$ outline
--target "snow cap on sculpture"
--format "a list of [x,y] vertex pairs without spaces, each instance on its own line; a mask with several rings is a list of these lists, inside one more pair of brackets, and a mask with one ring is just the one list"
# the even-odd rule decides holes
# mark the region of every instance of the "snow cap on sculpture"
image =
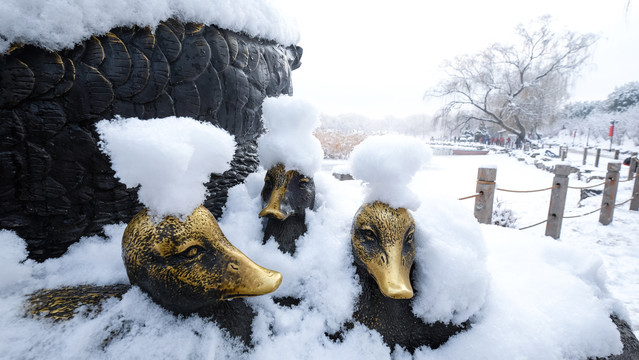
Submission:
[[265,127],[268,131],[258,141],[258,154],[262,168],[269,169],[279,163],[284,165],[287,170],[296,170],[305,175],[311,176],[319,170],[324,154],[319,140],[312,133],[320,124],[318,111],[309,103],[289,96],[282,96],[275,98],[268,98],[263,101],[263,118]]
[[129,188],[140,186],[138,194],[139,199],[150,211],[152,216],[161,218],[170,215],[180,218],[187,216],[206,199],[207,189],[204,183],[209,181],[211,173],[221,173],[229,169],[235,150],[236,144],[232,136],[225,131],[211,124],[184,117],[170,117],[159,119],[142,120],[135,118],[116,118],[112,120],[103,120],[95,124],[101,139],[99,145],[101,150],[110,157],[115,176]]
[[51,0],[47,1],[1,1],[0,6],[0,54],[5,53],[13,43],[22,43],[36,45],[52,50],[60,50],[70,48],[93,35],[104,34],[118,26],[127,27],[134,26],[156,28],[160,22],[170,18],[177,18],[182,21],[210,24],[239,33],[243,33],[252,37],[273,40],[283,45],[291,45],[299,42],[300,36],[297,20],[287,10],[281,1],[227,0],[130,0],[123,2],[115,2],[96,0]]
[[355,147],[350,157],[350,166],[354,177],[365,182],[367,185],[365,202],[370,203],[377,201],[384,202],[394,208],[404,208],[415,211],[420,204],[418,196],[409,189],[409,184],[415,174],[431,157],[431,150],[419,139],[412,137],[400,135],[371,136]]

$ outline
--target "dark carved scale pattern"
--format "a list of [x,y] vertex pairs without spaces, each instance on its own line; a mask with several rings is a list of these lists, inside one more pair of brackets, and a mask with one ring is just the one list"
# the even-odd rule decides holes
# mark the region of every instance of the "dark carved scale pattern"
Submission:
[[98,234],[106,224],[127,222],[141,209],[135,189],[128,189],[115,178],[108,158],[99,151],[95,122],[117,116],[146,119],[171,116],[186,116],[215,124],[235,136],[238,146],[231,169],[222,175],[213,175],[207,185],[210,194],[205,204],[216,216],[220,217],[228,188],[239,183],[257,167],[256,139],[264,129],[261,120],[261,104],[265,97],[292,93],[291,71],[300,65],[301,48],[281,45],[210,26],[167,20],[153,30],[149,28],[117,28],[102,36],[94,36],[72,49],[52,52],[30,45],[14,46],[8,53],[0,55],[0,228],[14,230],[27,241],[30,257],[39,260],[60,255],[82,236]]

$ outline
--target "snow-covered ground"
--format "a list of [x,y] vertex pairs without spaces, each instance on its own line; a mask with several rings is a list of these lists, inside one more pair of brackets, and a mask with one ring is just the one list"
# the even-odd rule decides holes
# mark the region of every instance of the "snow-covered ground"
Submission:
[[[255,215],[260,206],[259,194],[263,173],[250,176],[246,183],[232,190],[220,225],[229,240],[259,264],[282,272],[285,280],[273,296],[295,295],[307,299],[298,307],[288,309],[274,305],[269,295],[249,300],[258,313],[254,325],[256,348],[244,354],[214,324],[198,317],[175,317],[154,304],[138,290],[129,291],[122,300],[110,300],[99,314],[58,324],[22,317],[25,295],[39,289],[87,283],[104,284],[128,282],[120,256],[120,241],[124,225],[112,225],[107,230],[108,238],[91,237],[73,246],[65,256],[38,264],[25,259],[24,242],[8,231],[0,232],[0,272],[0,354],[9,358],[206,358],[222,357],[273,358],[318,358],[347,357],[408,358],[408,353],[387,348],[376,333],[359,326],[349,332],[342,343],[334,343],[323,337],[324,331],[334,331],[349,316],[357,290],[348,253],[350,222],[363,197],[362,184],[358,181],[338,181],[329,176],[333,166],[344,165],[338,162],[326,162],[316,176],[319,207],[309,215],[309,234],[301,239],[297,256],[281,254],[274,243],[260,244],[261,225]],[[475,247],[472,251],[487,252],[484,257],[490,278],[490,289],[480,309],[472,318],[473,328],[456,336],[438,350],[420,349],[413,355],[419,359],[547,359],[584,358],[619,351],[618,335],[606,315],[612,311],[632,321],[636,333],[639,322],[639,247],[637,240],[639,213],[628,211],[628,203],[616,209],[614,221],[608,226],[599,225],[597,214],[565,220],[559,242],[544,236],[544,225],[524,230],[475,224],[472,216],[473,200],[456,200],[460,197],[474,194],[478,166],[497,166],[497,187],[520,190],[544,188],[552,184],[552,175],[505,154],[482,156],[435,156],[415,177],[410,186],[423,203],[414,216],[435,243],[431,248],[447,256],[430,255],[435,260],[454,262],[459,253],[457,236],[486,241],[484,246]],[[523,194],[497,192],[496,199],[517,217],[515,228],[535,223],[546,218],[549,192]],[[600,206],[600,197],[587,198],[578,205],[579,190],[569,190],[566,214],[583,214]],[[618,202],[630,198],[632,182],[620,183]],[[122,328],[126,321],[128,333],[104,343],[111,332]],[[463,264],[456,264],[450,279],[464,273]],[[570,185],[581,184],[571,176]]]
[[[604,262],[603,268],[607,274],[606,284],[614,297],[622,301],[629,311],[635,333],[639,333],[639,288],[635,284],[639,284],[639,238],[637,234],[639,227],[639,212],[629,211],[629,202],[615,209],[613,222],[606,227],[598,222],[599,213],[563,220],[561,236],[558,242],[600,257]],[[458,198],[474,194],[478,167],[497,165],[497,188],[516,190],[529,190],[545,188],[552,185],[553,174],[542,170],[504,154],[483,156],[450,156],[434,157],[429,170],[421,173],[423,183],[431,183],[437,178],[443,185],[436,190],[454,198]],[[550,192],[516,193],[497,191],[495,195],[495,204],[501,202],[504,209],[511,210],[517,219],[514,225],[516,229],[534,224],[547,218]],[[596,196],[580,201],[580,190],[569,188],[566,203],[565,216],[581,215],[593,211],[601,206],[601,196]],[[538,237],[544,241],[545,223],[525,230],[509,232],[511,237],[524,236]],[[616,203],[630,199],[633,187],[633,181],[623,181],[619,185]],[[589,186],[601,181],[594,180],[589,183],[577,180],[576,175],[571,174],[568,186]],[[486,240],[490,245],[491,234],[496,230],[496,226],[482,226]],[[473,211],[474,199],[461,200],[469,213]],[[620,179],[625,180],[628,174],[628,166],[621,166]],[[600,171],[604,172],[608,162],[602,160],[599,166]],[[576,166],[581,164],[581,158],[573,158],[574,162],[567,161]],[[594,189],[603,189],[602,185]]]
[[[421,205],[415,210],[418,276],[413,311],[428,321],[438,320],[460,322],[470,318],[472,326],[438,349],[420,348],[413,356],[418,359],[582,359],[621,352],[619,336],[608,316],[612,312],[631,322],[636,333],[639,325],[638,246],[639,213],[628,211],[628,204],[616,209],[614,222],[606,227],[598,223],[596,214],[565,220],[560,241],[545,237],[543,225],[524,230],[517,229],[546,219],[549,192],[518,194],[498,192],[496,199],[502,212],[510,209],[513,228],[477,224],[472,216],[473,200],[456,200],[461,197],[474,194],[477,169],[480,165],[496,166],[498,187],[521,190],[550,187],[553,175],[515,158],[504,155],[433,157],[410,182],[402,178]],[[350,236],[352,217],[365,199],[365,186],[360,180],[339,182],[330,175],[334,163],[327,163],[314,176],[317,192],[316,209],[307,213],[308,233],[299,240],[296,256],[281,253],[273,241],[262,244],[262,226],[258,215],[264,169],[229,191],[229,199],[220,226],[229,240],[258,264],[283,273],[283,284],[272,294],[246,300],[257,314],[253,324],[253,347],[246,351],[212,322],[197,316],[176,316],[156,305],[135,286],[120,299],[107,300],[100,312],[81,315],[61,324],[24,316],[25,297],[38,289],[85,284],[103,285],[129,282],[121,257],[120,245],[125,224],[114,224],[105,228],[106,237],[93,236],[73,245],[63,257],[39,263],[26,259],[26,243],[10,231],[0,231],[0,357],[10,359],[48,358],[53,359],[184,359],[249,358],[253,359],[410,358],[406,351],[388,348],[377,333],[357,324],[339,343],[325,337],[350,319],[359,289],[352,262]],[[300,41],[296,22],[281,12],[276,2],[207,0],[110,2],[57,0],[51,1],[8,1],[0,5],[0,54],[18,41],[54,49],[68,48],[91,35],[104,33],[115,26],[155,26],[162,20],[175,15],[182,20],[204,22],[289,45]],[[579,191],[569,191],[566,214],[583,214],[599,207],[600,197],[579,200]],[[204,153],[177,145],[185,157],[173,159],[184,167]],[[291,309],[275,304],[273,296],[297,296],[303,300]],[[161,151],[147,151],[155,159],[137,160],[139,166],[168,160]],[[629,199],[632,182],[621,183],[618,200]],[[375,164],[375,148],[365,154],[366,163]],[[178,175],[180,166],[159,166]],[[390,149],[378,148],[378,155],[388,155]],[[145,174],[163,180],[171,177]],[[306,137],[285,138],[300,142]],[[398,175],[408,173],[401,167]]]

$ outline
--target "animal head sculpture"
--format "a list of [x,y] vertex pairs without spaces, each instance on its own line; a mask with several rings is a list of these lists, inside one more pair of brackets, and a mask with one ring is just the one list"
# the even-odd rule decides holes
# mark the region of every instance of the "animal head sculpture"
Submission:
[[296,170],[286,170],[283,164],[279,163],[268,170],[265,178],[265,182],[261,194],[264,206],[263,210],[259,213],[259,217],[266,217],[281,221],[285,220],[291,216],[299,216],[304,217],[305,209],[314,209],[315,197],[315,187],[313,179],[302,174]]
[[366,269],[375,280],[382,294],[389,298],[400,299],[408,299],[413,297],[413,291],[410,281],[410,272],[415,256],[416,250],[414,238],[415,224],[414,219],[405,208],[395,209],[384,203],[377,201],[371,204],[364,204],[358,211],[354,219],[352,231],[352,248],[356,264]]
[[122,243],[123,259],[131,284],[137,285],[146,292],[158,303],[168,309],[178,313],[187,314],[197,312],[222,300],[240,297],[263,295],[275,291],[280,284],[282,277],[280,273],[259,266],[236,248],[226,239],[212,214],[205,207],[200,206],[183,221],[168,215],[158,224],[154,224],[146,209],[137,214],[128,225],[124,233]]

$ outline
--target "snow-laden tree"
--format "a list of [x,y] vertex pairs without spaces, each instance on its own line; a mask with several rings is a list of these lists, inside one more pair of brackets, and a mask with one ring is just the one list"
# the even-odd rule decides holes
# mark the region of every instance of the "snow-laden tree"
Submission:
[[581,101],[577,102],[569,103],[564,106],[564,112],[563,116],[569,119],[573,118],[577,118],[584,119],[592,113],[603,106],[601,101]]
[[639,82],[635,81],[623,85],[615,89],[608,97],[605,102],[605,109],[609,112],[623,112],[627,110],[631,107],[639,103]]
[[[551,126],[548,127],[543,131],[550,136],[557,136],[567,131],[571,134],[575,130],[579,136],[588,136],[592,144],[600,143],[609,141],[609,130],[611,122],[615,121],[613,144],[618,145],[622,145],[635,146],[639,145],[639,103],[628,108],[622,112],[608,112],[606,108],[600,107],[596,108],[584,116],[567,111],[564,117]],[[577,106],[581,103],[571,104]]]
[[425,95],[445,97],[447,101],[439,117],[442,121],[454,123],[453,128],[459,128],[470,121],[475,120],[496,125],[517,136],[523,141],[528,134],[534,133],[543,125],[554,122],[562,103],[567,95],[568,84],[589,57],[591,47],[598,38],[592,34],[580,34],[572,32],[554,32],[550,26],[551,20],[549,16],[543,16],[527,26],[521,24],[515,29],[520,41],[515,45],[506,45],[497,43],[476,54],[460,56],[443,64],[448,77]]

